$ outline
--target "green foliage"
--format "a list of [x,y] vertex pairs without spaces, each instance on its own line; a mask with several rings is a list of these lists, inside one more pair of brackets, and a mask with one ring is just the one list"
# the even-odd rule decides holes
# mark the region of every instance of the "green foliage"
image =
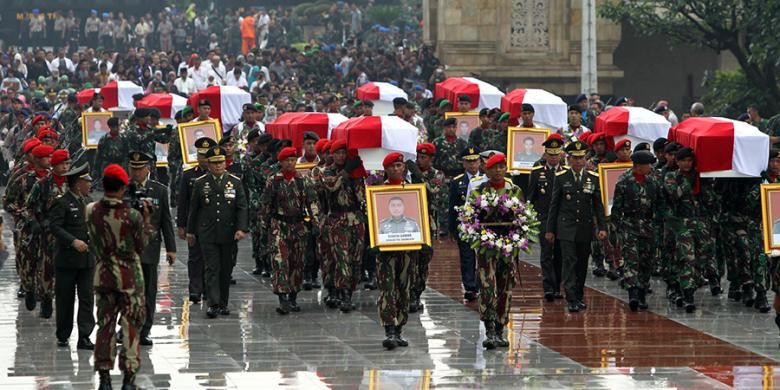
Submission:
[[377,23],[386,26],[390,26],[394,24],[401,16],[402,10],[400,6],[381,5],[370,8],[367,13],[368,20],[373,23]]
[[712,81],[708,83],[709,90],[703,97],[703,102],[708,111],[709,115],[735,118],[744,112],[749,104],[754,104],[759,107],[759,111],[765,115],[772,113],[766,94],[764,90],[752,87],[745,77],[744,72],[740,70],[732,71],[717,71]]

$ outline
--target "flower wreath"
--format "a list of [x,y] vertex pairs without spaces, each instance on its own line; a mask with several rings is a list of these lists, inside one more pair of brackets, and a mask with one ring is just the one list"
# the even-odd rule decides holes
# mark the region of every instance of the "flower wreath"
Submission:
[[530,243],[537,241],[540,223],[537,219],[537,214],[532,205],[524,202],[518,197],[508,193],[500,194],[493,192],[487,192],[470,198],[463,206],[457,207],[459,224],[458,228],[460,238],[479,254],[491,257],[501,257],[506,263],[517,259],[521,253],[530,253]]

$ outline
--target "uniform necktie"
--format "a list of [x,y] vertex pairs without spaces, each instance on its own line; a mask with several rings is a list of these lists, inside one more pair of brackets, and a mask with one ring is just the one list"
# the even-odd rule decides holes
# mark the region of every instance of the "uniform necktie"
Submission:
[[577,172],[579,173],[575,173],[575,180],[577,185],[579,185],[581,182],[581,173]]

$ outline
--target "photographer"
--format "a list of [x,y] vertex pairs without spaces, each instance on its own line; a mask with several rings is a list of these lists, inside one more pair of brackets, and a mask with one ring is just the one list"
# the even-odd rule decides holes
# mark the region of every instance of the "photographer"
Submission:
[[156,300],[157,289],[158,269],[160,254],[161,239],[164,240],[166,251],[166,260],[171,265],[175,262],[176,254],[175,239],[168,198],[168,188],[161,183],[149,178],[150,167],[153,157],[143,152],[134,151],[129,154],[130,180],[128,195],[131,207],[142,210],[144,201],[148,201],[150,208],[150,222],[154,230],[141,258],[141,266],[143,271],[146,308],[146,319],[141,332],[140,345],[149,346],[153,344],[149,335],[153,322]]
[[144,283],[141,265],[141,258],[149,238],[156,229],[150,224],[151,217],[148,205],[144,202],[143,214],[129,206],[122,198],[130,181],[127,173],[120,165],[112,164],[105,168],[102,178],[105,195],[100,201],[89,204],[85,210],[90,241],[95,253],[96,261],[94,284],[97,310],[98,330],[96,337],[94,360],[95,368],[99,373],[100,384],[101,388],[110,388],[110,371],[114,366],[116,352],[114,334],[119,314],[121,313],[121,323],[124,330],[124,346],[121,350],[120,367],[124,374],[124,383],[128,387],[134,386],[135,375],[140,365],[138,332],[143,326],[145,319],[145,310],[143,288]]

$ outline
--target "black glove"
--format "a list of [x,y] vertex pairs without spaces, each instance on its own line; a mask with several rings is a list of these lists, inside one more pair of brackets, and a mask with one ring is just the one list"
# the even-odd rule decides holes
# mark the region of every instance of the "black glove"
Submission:
[[426,255],[430,254],[433,252],[433,248],[429,245],[425,244],[423,244],[420,250],[420,253]]
[[423,173],[415,162],[411,160],[407,160],[405,164],[407,169],[410,173],[412,178],[413,183],[423,183]]
[[362,160],[358,156],[357,158],[347,159],[345,164],[344,169],[347,173],[352,173],[355,169],[359,168],[362,163]]

